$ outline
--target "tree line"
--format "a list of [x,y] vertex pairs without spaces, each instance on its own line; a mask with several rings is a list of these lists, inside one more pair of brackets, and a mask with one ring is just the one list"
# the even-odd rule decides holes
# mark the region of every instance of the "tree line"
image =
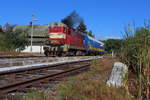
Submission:
[[0,51],[20,51],[24,49],[26,45],[27,46],[28,44],[28,34],[26,34],[26,30],[19,30],[21,29],[14,30],[15,25],[5,24],[7,25],[2,26],[4,27],[0,26]]

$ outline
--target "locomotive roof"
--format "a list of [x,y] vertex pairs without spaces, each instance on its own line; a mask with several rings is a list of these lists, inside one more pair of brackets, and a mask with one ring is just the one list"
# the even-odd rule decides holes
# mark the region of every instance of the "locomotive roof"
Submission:
[[104,43],[98,40],[87,35],[89,39],[90,39],[101,44],[103,47],[104,45]]
[[67,27],[67,25],[61,22],[54,22],[49,25],[52,27],[58,26]]

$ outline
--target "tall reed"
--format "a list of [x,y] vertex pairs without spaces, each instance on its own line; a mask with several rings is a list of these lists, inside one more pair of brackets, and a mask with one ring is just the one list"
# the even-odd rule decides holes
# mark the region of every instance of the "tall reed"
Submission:
[[125,35],[122,46],[120,52],[120,56],[124,62],[128,65],[137,76],[138,80],[137,81],[139,84],[138,96],[139,100],[145,99],[146,98],[150,98],[149,92],[150,90],[150,86],[148,84],[150,80],[150,75],[149,77],[150,69],[150,27],[148,26],[146,26],[134,29],[129,25],[126,29],[125,31]]

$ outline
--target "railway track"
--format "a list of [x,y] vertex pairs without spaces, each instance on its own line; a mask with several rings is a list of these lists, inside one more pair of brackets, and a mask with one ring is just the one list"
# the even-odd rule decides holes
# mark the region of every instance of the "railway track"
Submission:
[[3,96],[1,95],[9,93],[11,92],[25,89],[27,87],[36,85],[42,82],[49,82],[49,81],[64,77],[64,76],[69,75],[73,73],[76,73],[82,71],[88,70],[90,67],[90,62],[92,59],[86,59],[78,61],[77,60],[73,61],[60,63],[56,64],[53,64],[49,66],[39,67],[35,68],[37,67],[26,69],[18,70],[8,71],[0,73],[0,96]]

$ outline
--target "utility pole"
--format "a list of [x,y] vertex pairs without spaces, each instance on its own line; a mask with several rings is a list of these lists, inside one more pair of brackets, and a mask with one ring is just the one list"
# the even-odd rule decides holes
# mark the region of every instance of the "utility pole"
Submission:
[[31,26],[32,24],[31,29],[31,46],[30,51],[32,54],[32,48],[33,36],[33,30],[34,26],[33,28],[33,23],[36,21],[35,16],[36,15],[32,14],[32,17]]

